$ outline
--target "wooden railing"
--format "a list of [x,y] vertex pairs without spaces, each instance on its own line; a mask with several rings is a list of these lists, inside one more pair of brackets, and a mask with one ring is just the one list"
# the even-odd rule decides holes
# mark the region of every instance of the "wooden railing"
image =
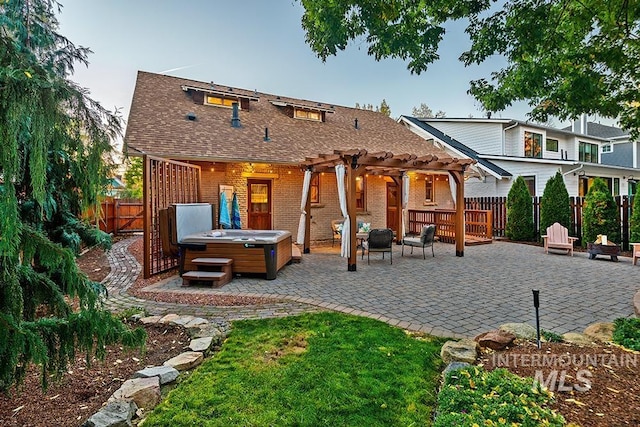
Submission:
[[[440,209],[431,211],[421,210],[409,210],[408,233],[419,234],[423,226],[429,224],[436,224],[436,234],[441,241],[449,243],[455,242],[455,228],[456,210],[449,210]],[[465,235],[481,238],[491,239],[493,234],[493,218],[492,211],[488,210],[465,210]]]

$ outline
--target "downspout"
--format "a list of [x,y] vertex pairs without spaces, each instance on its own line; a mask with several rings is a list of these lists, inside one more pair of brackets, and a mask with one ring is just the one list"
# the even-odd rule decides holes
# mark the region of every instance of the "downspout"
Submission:
[[506,154],[506,132],[509,130],[514,128],[518,126],[518,124],[520,123],[516,122],[514,124],[503,129],[502,144],[502,155],[505,156]]
[[563,176],[563,177],[575,172],[579,171],[579,170],[583,169],[584,165],[585,164],[581,163],[580,166],[572,170],[570,170],[562,174]]

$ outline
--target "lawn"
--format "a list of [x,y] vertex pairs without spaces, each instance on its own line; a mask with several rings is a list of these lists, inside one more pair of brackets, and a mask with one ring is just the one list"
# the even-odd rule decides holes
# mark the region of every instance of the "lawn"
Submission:
[[437,398],[437,388],[442,365],[438,354],[443,341],[435,338],[413,336],[379,321],[335,313],[320,313],[275,319],[240,321],[234,323],[232,332],[219,353],[209,359],[175,389],[168,396],[146,419],[144,426],[268,426],[272,425],[329,426],[393,426],[430,425]]

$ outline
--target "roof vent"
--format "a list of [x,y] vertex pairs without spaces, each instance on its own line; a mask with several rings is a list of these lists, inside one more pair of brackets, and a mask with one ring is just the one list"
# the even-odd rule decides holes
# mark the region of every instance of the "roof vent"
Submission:
[[197,117],[196,116],[194,112],[189,112],[186,116],[186,118],[190,121],[195,121]]
[[215,89],[215,85],[213,81],[210,82],[210,87],[211,89]]
[[268,127],[265,127],[265,132],[263,140],[266,142],[269,142],[271,140],[269,136],[269,132]]
[[238,102],[233,102],[232,105],[232,113],[231,126],[234,128],[240,128],[241,126],[239,115],[239,106]]
[[354,125],[355,129],[359,129],[358,119],[356,118],[354,121]]
[[231,88],[230,86],[228,89],[229,92],[232,92],[233,90],[232,86]]

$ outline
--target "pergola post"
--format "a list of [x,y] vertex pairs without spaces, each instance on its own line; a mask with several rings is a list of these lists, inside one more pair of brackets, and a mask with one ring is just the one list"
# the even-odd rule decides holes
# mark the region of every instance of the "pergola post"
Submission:
[[356,207],[356,179],[357,175],[356,171],[357,163],[357,158],[352,158],[351,162],[347,163],[347,212],[350,219],[350,244],[348,262],[348,271],[356,271],[357,245],[356,232],[357,234]]
[[464,188],[464,172],[452,171],[451,174],[456,184],[456,215],[455,234],[456,256],[460,257],[464,256],[465,223]]
[[[307,191],[307,198],[305,204],[305,210],[306,214],[305,219],[305,235],[303,249],[304,254],[310,254],[310,241],[311,207],[311,191]],[[312,172],[312,181],[313,179],[313,174],[316,174],[318,172]]]

